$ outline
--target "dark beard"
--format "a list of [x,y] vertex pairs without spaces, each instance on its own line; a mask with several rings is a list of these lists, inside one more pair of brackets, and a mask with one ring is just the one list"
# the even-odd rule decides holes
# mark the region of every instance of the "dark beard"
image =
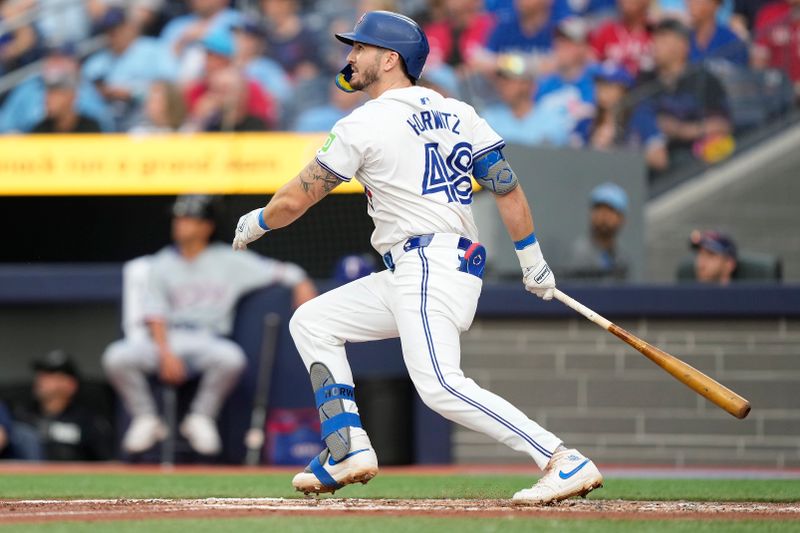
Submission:
[[360,78],[356,81],[351,80],[350,84],[352,88],[358,91],[363,91],[378,80],[378,72],[379,58],[375,63],[367,68],[360,70],[358,74]]

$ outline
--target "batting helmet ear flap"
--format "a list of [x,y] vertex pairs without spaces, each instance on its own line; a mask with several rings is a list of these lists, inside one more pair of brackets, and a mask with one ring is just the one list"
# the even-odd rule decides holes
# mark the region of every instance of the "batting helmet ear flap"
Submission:
[[348,63],[340,72],[336,77],[335,82],[338,88],[345,92],[349,93],[353,93],[357,91],[350,85],[350,80],[352,76],[352,66]]

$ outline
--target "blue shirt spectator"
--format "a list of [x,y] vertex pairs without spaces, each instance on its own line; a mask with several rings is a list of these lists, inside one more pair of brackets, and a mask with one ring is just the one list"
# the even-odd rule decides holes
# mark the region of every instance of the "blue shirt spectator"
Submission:
[[570,136],[575,124],[566,105],[562,94],[545,98],[540,102],[534,103],[535,82],[532,71],[522,56],[507,56],[498,63],[496,85],[501,102],[490,106],[482,111],[482,115],[488,123],[506,142],[521,144],[529,146],[543,144],[562,146],[570,143]]
[[696,63],[715,58],[724,59],[743,67],[747,67],[749,63],[749,56],[747,46],[733,31],[726,27],[721,26],[717,26],[716,30],[707,45],[703,48],[697,43],[697,34],[693,32],[689,59],[691,63]]
[[[67,45],[49,49],[43,61],[41,73],[32,76],[12,90],[0,108],[0,133],[23,133],[28,132],[45,118],[45,86],[42,73],[60,70],[69,70],[77,72],[78,68],[74,47]],[[79,114],[93,119],[99,122],[103,131],[115,131],[108,107],[94,85],[87,80],[81,78],[77,90],[75,109]]]
[[175,74],[175,78],[181,82],[189,82],[197,79],[203,74],[205,51],[200,43],[205,36],[223,31],[228,31],[239,19],[241,15],[238,11],[228,8],[228,0],[209,0],[204,3],[193,3],[193,12],[176,18],[169,22],[162,31],[160,39],[164,54],[171,64],[170,68]]
[[690,21],[691,33],[689,61],[694,64],[709,59],[724,59],[738,66],[746,67],[749,63],[747,46],[726,24],[718,22],[717,16],[720,8],[720,0],[689,0],[687,4]]
[[486,46],[487,50],[496,54],[511,53],[535,54],[540,55],[549,53],[553,46],[553,33],[559,19],[553,12],[549,3],[531,3],[517,2],[515,10],[502,13],[496,27],[489,36]]

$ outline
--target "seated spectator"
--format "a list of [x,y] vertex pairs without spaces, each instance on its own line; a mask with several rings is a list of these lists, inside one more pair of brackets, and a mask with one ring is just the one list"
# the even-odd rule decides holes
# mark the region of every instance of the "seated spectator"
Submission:
[[729,284],[737,267],[737,248],[733,240],[727,235],[714,231],[694,231],[690,236],[690,247],[695,253],[695,278],[698,282],[722,285]]
[[[0,133],[23,133],[28,132],[46,117],[44,76],[59,71],[78,72],[79,66],[74,45],[49,46],[42,63],[41,71],[27,79],[11,91],[0,109]],[[99,122],[104,131],[113,131],[113,125],[106,104],[92,83],[80,78],[75,103],[76,109],[78,113]]]
[[253,252],[236,252],[226,243],[211,242],[215,227],[216,198],[202,195],[186,195],[178,198],[173,206],[172,233],[174,243],[150,258],[144,314],[150,337],[128,337],[110,344],[103,357],[103,365],[111,383],[122,398],[132,420],[121,444],[127,453],[143,453],[165,436],[165,427],[158,414],[146,380],[147,375],[157,374],[164,383],[177,385],[185,381],[192,371],[202,375],[196,395],[179,430],[198,453],[209,456],[218,454],[222,444],[216,425],[216,418],[227,396],[236,385],[245,364],[245,356],[241,348],[228,337],[232,332],[235,305],[242,295],[257,288],[277,283],[293,288],[295,307],[316,296],[316,288],[299,266],[265,258]]
[[594,82],[593,75],[594,65],[591,61],[590,52],[587,41],[588,29],[583,21],[577,18],[569,18],[561,21],[558,25],[555,32],[553,56],[554,72],[539,79],[538,88],[535,98],[539,101],[548,96],[560,94],[569,99],[571,94],[578,94],[579,98],[573,98],[568,107],[578,128],[585,127],[594,113]]
[[692,32],[691,47],[689,59],[691,63],[696,63],[711,59],[726,60],[737,66],[747,67],[749,63],[749,56],[747,46],[728,26],[717,22],[717,14],[722,0],[688,0],[688,10]]
[[691,157],[692,150],[709,142],[720,142],[731,137],[731,125],[725,90],[717,78],[700,65],[689,66],[688,61],[691,35],[684,25],[674,20],[667,20],[660,23],[654,30],[654,48],[655,70],[639,77],[640,84],[648,84],[648,92],[653,94],[646,101],[653,109],[657,116],[659,128],[667,138],[671,161]]
[[629,272],[630,259],[618,241],[619,234],[625,222],[625,217],[628,205],[628,197],[624,189],[608,181],[594,188],[590,196],[589,234],[581,237],[573,244],[565,271],[566,277],[574,279],[621,281],[627,279]]
[[144,105],[144,115],[138,124],[131,129],[130,133],[136,134],[176,132],[181,129],[186,118],[186,103],[178,87],[169,82],[163,81],[156,81],[151,84],[147,99]]
[[222,132],[245,132],[266,131],[268,127],[264,119],[250,113],[248,106],[248,91],[250,82],[242,72],[234,66],[215,72],[209,79],[208,90],[204,92],[196,103],[189,123],[184,130],[191,131]]
[[534,103],[533,96],[536,90],[535,76],[522,56],[503,56],[498,65],[496,85],[501,101],[483,110],[482,115],[491,127],[508,143],[515,143],[529,146],[546,144],[554,146],[566,146],[570,141],[570,135],[576,123],[570,115],[566,103],[556,96],[544,98]]
[[150,85],[155,79],[168,79],[171,74],[163,58],[163,53],[158,41],[152,38],[140,36],[138,24],[130,18],[124,9],[115,7],[108,10],[97,24],[97,29],[107,36],[108,47],[90,56],[83,66],[83,77],[94,83],[100,93],[109,104],[114,116],[116,130],[123,131],[129,129],[140,113]]
[[292,96],[292,83],[282,66],[276,61],[264,55],[266,50],[266,32],[263,24],[260,20],[252,18],[243,18],[234,26],[235,46],[235,63],[241,68],[250,79],[256,81],[264,92],[273,96],[282,104],[288,102]]
[[752,55],[753,66],[758,69],[774,68],[785,71],[794,84],[796,96],[800,97],[800,0],[779,0],[765,6],[757,15],[754,33],[754,47]]
[[14,20],[23,15],[34,7],[35,0],[20,0],[14,1],[0,2],[0,76],[37,59],[39,37],[33,26],[28,24],[16,25]]
[[113,448],[113,432],[109,422],[91,411],[88,407],[80,404],[77,397],[80,386],[80,380],[78,370],[70,355],[62,350],[55,350],[46,354],[34,362],[35,375],[32,389],[33,397],[30,403],[15,410],[15,418],[37,430],[46,461],[90,461],[111,459]]
[[493,73],[498,55],[510,53],[523,54],[537,73],[549,73],[552,69],[552,63],[547,59],[552,50],[555,26],[557,21],[552,10],[552,0],[514,0],[515,10],[500,19],[489,37],[486,47],[487,54],[479,60],[481,64],[486,65],[488,60],[488,71]]
[[626,100],[634,80],[624,68],[611,62],[606,62],[594,72],[596,101],[596,114],[584,134],[584,144],[598,150],[606,150],[614,148],[629,148],[643,151],[647,165],[651,170],[660,171],[666,169],[668,162],[668,155],[665,138],[658,128],[657,119],[651,107],[646,103],[635,104]]
[[75,109],[76,96],[78,84],[78,74],[73,68],[58,68],[42,73],[45,90],[45,118],[33,127],[30,133],[100,133],[101,129],[98,122]]
[[648,15],[650,0],[617,0],[618,15],[616,19],[607,21],[602,24],[592,33],[590,42],[595,54],[596,59],[602,62],[609,60],[624,66],[632,76],[636,76],[642,70],[651,70],[653,65],[652,50],[652,38],[648,21]]
[[318,48],[318,38],[303,21],[299,14],[300,8],[298,0],[261,0],[262,11],[268,23],[267,32],[268,54],[278,62],[295,82],[315,78],[323,68],[324,59]]
[[187,84],[202,76],[205,56],[201,42],[205,36],[229,29],[240,18],[240,13],[229,8],[229,0],[189,0],[191,12],[170,21],[163,29],[160,38],[161,43],[165,57],[172,65],[169,70],[174,74],[174,78],[181,84]]
[[444,63],[452,67],[457,67],[463,64],[471,64],[475,53],[485,46],[490,32],[495,24],[493,18],[482,10],[481,2],[477,0],[444,0],[443,11],[441,18],[425,25],[424,30],[428,38],[430,46],[430,52],[427,62],[429,67]]
[[345,117],[355,108],[362,103],[362,96],[358,93],[347,93],[339,89],[335,84],[331,84],[329,90],[329,102],[325,105],[310,108],[300,113],[296,120],[293,130],[299,132],[329,132],[337,121]]
[[[193,125],[193,129],[198,128],[205,130],[209,120],[219,112],[222,103],[219,98],[220,93],[210,94],[208,99],[203,98],[207,93],[212,92],[212,82],[219,73],[234,68],[234,42],[232,34],[227,29],[209,34],[202,41],[205,52],[205,74],[200,80],[191,85],[187,91],[187,105],[190,121]],[[267,128],[272,128],[277,122],[277,108],[272,97],[261,89],[257,82],[246,79],[244,91],[244,99],[246,103],[246,114],[261,120],[265,123]],[[217,80],[217,89],[228,83],[230,76],[223,75],[221,80]],[[202,102],[204,106],[198,106]]]

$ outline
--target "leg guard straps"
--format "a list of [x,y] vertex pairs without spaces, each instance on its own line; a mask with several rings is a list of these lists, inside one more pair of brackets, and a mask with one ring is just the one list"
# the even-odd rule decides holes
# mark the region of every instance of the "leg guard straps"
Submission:
[[336,489],[343,487],[324,469],[321,463],[319,457],[316,457],[310,462],[309,467],[311,471],[324,486]]
[[359,414],[345,412],[336,415],[326,420],[322,421],[321,426],[322,438],[323,440],[335,432],[347,427],[352,427],[361,428],[362,426]]
[[319,389],[315,393],[316,404],[317,408],[322,407],[325,403],[336,400],[348,400],[355,401],[354,392],[354,388],[348,385],[340,384],[332,384]]

